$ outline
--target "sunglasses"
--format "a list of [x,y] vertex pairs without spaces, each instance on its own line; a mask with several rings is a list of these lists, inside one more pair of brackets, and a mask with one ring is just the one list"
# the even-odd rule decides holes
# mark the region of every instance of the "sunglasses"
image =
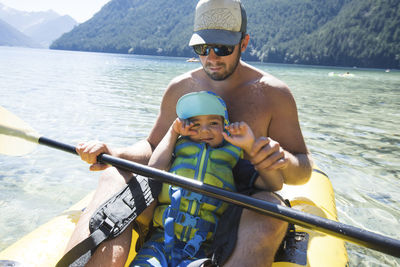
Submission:
[[209,55],[211,49],[213,49],[214,53],[218,56],[226,56],[231,55],[234,51],[235,46],[225,45],[215,45],[202,44],[198,45],[194,45],[193,48],[196,54],[200,55],[201,56],[205,56]]

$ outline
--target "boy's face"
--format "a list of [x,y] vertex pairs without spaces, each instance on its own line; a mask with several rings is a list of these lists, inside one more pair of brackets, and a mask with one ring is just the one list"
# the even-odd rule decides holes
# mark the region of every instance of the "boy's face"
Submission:
[[220,145],[223,141],[223,137],[222,133],[224,129],[224,125],[222,116],[217,115],[199,115],[189,119],[194,125],[189,129],[197,134],[189,136],[191,140],[199,143],[203,142],[208,144],[212,147],[216,147]]

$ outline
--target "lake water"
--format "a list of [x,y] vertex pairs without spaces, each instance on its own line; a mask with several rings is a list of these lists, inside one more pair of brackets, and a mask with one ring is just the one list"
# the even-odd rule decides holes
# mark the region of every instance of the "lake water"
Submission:
[[[297,102],[300,122],[307,145],[319,167],[329,175],[335,190],[339,218],[342,222],[400,239],[400,135],[400,72],[368,69],[354,69],[251,63],[286,82],[290,87]],[[155,120],[163,93],[170,80],[177,75],[200,66],[200,63],[189,63],[183,58],[155,57],[0,47],[0,104],[21,118],[43,135],[71,144],[94,139],[102,140],[114,146],[126,146],[145,138]],[[88,172],[88,166],[75,156],[45,147],[38,146],[31,154],[22,157],[0,156],[0,251],[16,240],[63,211],[96,187],[99,173]],[[347,244],[351,266],[400,266],[400,260],[390,256],[354,245]],[[328,73],[344,73],[348,71],[355,75],[351,77],[332,76]]]

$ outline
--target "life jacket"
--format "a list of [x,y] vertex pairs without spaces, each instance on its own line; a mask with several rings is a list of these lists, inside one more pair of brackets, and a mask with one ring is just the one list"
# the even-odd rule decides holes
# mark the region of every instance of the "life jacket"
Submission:
[[[153,222],[155,227],[163,227],[165,230],[165,241],[167,249],[173,245],[174,240],[178,240],[186,243],[184,250],[189,256],[194,257],[200,247],[201,243],[212,238],[219,218],[228,206],[225,202],[218,200],[180,188],[163,184],[162,190],[158,198],[159,203],[154,212]],[[213,148],[205,143],[197,143],[192,141],[186,137],[180,137],[177,142],[174,151],[175,159],[170,169],[171,173],[194,179],[202,182],[208,184],[232,191],[236,191],[232,170],[238,161],[241,155],[241,149],[225,141],[219,148]]]

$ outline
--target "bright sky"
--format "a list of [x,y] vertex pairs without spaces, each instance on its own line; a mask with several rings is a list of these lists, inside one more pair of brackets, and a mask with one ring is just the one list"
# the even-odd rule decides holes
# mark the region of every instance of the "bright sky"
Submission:
[[51,9],[61,15],[69,15],[80,23],[81,23],[89,19],[96,13],[110,0],[0,0],[0,3],[8,7],[13,8],[18,10],[29,11],[46,11]]

